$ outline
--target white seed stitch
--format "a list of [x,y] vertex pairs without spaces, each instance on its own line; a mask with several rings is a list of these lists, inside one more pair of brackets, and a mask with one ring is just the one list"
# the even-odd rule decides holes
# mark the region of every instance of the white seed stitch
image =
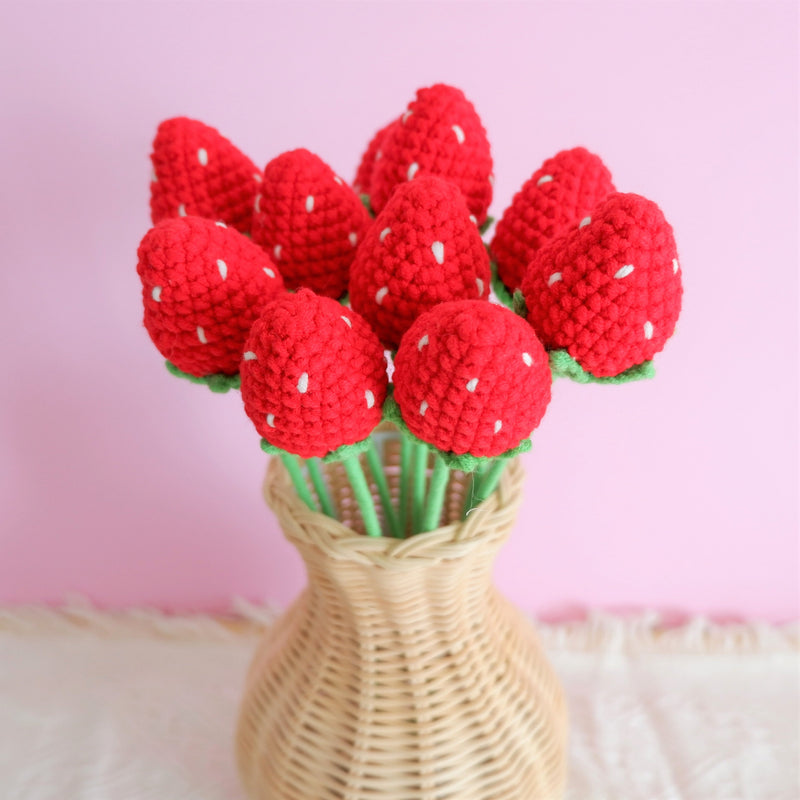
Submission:
[[469,219],[474,223],[472,224],[478,225],[478,222],[476,217],[475,216],[475,215],[470,214]]
[[253,177],[256,182],[262,182],[263,179],[261,174],[259,173],[255,173],[254,172]]
[[366,390],[365,393],[366,404],[369,409],[373,408],[375,402],[375,398],[373,392],[369,390]]
[[256,212],[260,213],[261,210],[260,207],[261,194],[256,194],[254,204],[254,208]]
[[383,154],[382,155],[382,151],[380,149],[376,151],[375,159],[376,161],[381,159]]
[[280,260],[281,256],[282,246],[279,244],[274,246],[273,250],[273,254],[275,258],[275,259]]
[[301,375],[298,381],[297,386],[298,392],[302,394],[306,393],[308,389],[309,379],[308,373],[304,372]]
[[380,232],[379,239],[380,242],[383,242],[386,237],[390,232],[391,234],[391,229],[390,227],[386,227]]
[[405,124],[407,120],[413,113],[413,112],[410,108],[403,113],[401,120],[402,124]]
[[615,273],[614,278],[617,279],[621,279],[626,277],[631,274],[634,270],[634,265],[629,264],[622,267]]
[[528,366],[528,367],[532,366],[533,362],[532,356],[527,352],[523,352],[522,354],[522,358],[526,366]]
[[417,172],[419,168],[418,163],[414,162],[408,167],[407,174],[407,179],[412,180]]
[[162,290],[162,286],[155,286],[152,290],[151,295],[154,301],[160,302]]
[[544,175],[538,179],[537,182],[537,186],[540,186],[546,183],[553,181],[553,176],[551,175]]
[[502,422],[501,420],[497,420],[494,425],[494,433],[497,434],[502,428]]
[[434,257],[437,263],[441,265],[444,261],[444,244],[439,241],[435,241],[431,247]]
[[154,168],[153,168],[151,172],[151,182],[156,182],[158,181],[156,172]]
[[420,406],[419,412],[421,416],[425,416],[425,414],[429,406],[427,402],[428,401],[423,400]]
[[200,148],[197,153],[198,161],[202,166],[206,166],[208,163],[208,154],[205,148]]
[[257,357],[255,352],[251,351],[246,351],[243,355],[243,359],[244,361],[248,361],[257,360]]
[[651,321],[646,321],[644,324],[644,333],[645,339],[649,340],[653,338],[652,337],[654,332],[654,327]]
[[548,287],[550,287],[555,283],[562,280],[562,273],[556,272],[549,277],[548,282]]
[[354,231],[348,234],[348,239],[352,247],[356,247],[358,239],[357,235]]
[[310,194],[306,199],[305,204],[305,208],[308,213],[312,213],[314,206],[314,197]]
[[482,279],[478,278],[476,278],[476,283],[478,290],[479,297],[482,297],[484,293],[484,283]]
[[271,278],[275,278],[275,271],[268,267],[264,267],[263,269],[267,276]]
[[465,135],[463,129],[458,125],[453,125],[452,128],[453,132],[454,132],[459,144],[463,144],[465,140]]
[[337,184],[342,185],[343,185],[343,181],[338,175],[334,175],[334,180]]
[[275,415],[271,413],[266,416],[267,425],[272,428],[275,428],[274,416]]
[[199,341],[203,344],[207,344],[207,339],[203,327],[197,326],[196,330]]
[[224,281],[227,276],[228,268],[226,262],[219,258],[216,262],[217,267],[221,276]]
[[388,287],[382,287],[376,292],[375,299],[377,304],[380,305],[388,293],[389,290]]
[[677,274],[677,273],[679,269],[679,264],[677,259],[673,259],[672,263],[673,267],[673,274]]
[[181,217],[186,217],[187,215],[186,209],[184,204],[180,204],[178,210],[178,215]]
[[588,216],[582,219],[579,224],[579,228],[582,228],[586,226],[591,223],[591,218],[592,217]]
[[347,325],[348,327],[352,328],[352,323],[350,319],[346,316],[342,315],[341,318]]
[[491,185],[494,186],[495,182],[495,177],[493,173],[488,176],[488,180]]
[[222,221],[217,221],[216,220],[215,225],[222,228],[227,228],[227,225]]
[[418,351],[421,351],[423,347],[429,344],[429,338],[427,333],[420,338],[418,342]]
[[478,379],[474,378],[467,382],[466,387],[469,392],[475,392],[476,388],[478,384]]

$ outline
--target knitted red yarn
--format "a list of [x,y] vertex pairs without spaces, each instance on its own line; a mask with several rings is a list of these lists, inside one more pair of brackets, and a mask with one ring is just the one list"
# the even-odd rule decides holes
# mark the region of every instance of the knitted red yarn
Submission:
[[584,370],[598,377],[614,376],[651,358],[662,349],[673,331],[680,312],[682,295],[681,277],[672,228],[656,204],[638,195],[615,193],[594,209],[590,222],[539,251],[529,266],[522,287],[528,309],[528,320],[548,349],[565,348]]
[[191,215],[222,221],[243,232],[250,231],[253,203],[261,177],[260,170],[227,139],[216,130],[200,122],[182,117],[167,120],[159,125],[153,145],[150,208],[154,225],[163,219]]
[[540,423],[550,399],[552,381],[546,352],[526,321],[502,306],[478,301],[459,301],[441,304],[418,318],[404,336],[395,360],[394,397],[400,408],[404,422],[415,436],[447,452],[485,457],[497,456],[520,445]]
[[381,146],[384,138],[387,132],[396,122],[392,122],[387,125],[378,131],[370,141],[361,159],[353,185],[354,190],[358,193],[370,194],[372,176],[375,164],[382,156]]
[[266,166],[260,194],[256,196],[252,238],[274,257],[289,288],[305,287],[325,296],[337,298],[346,292],[350,266],[358,245],[371,221],[368,213],[354,191],[317,156],[303,148],[279,155]]
[[560,152],[546,161],[521,188],[499,221],[490,248],[501,280],[512,292],[521,285],[526,269],[538,249],[552,240],[567,233],[592,211],[598,203],[615,190],[610,173],[600,158],[581,147]]
[[147,233],[139,245],[137,270],[143,284],[144,324],[154,343],[163,356],[182,371],[197,377],[219,374],[234,375],[238,372],[244,343],[250,328],[266,302],[283,291],[283,283],[277,269],[266,254],[246,237],[221,223],[197,217],[163,220]]
[[320,297],[305,288],[294,294],[282,295],[266,306],[250,332],[241,369],[241,390],[246,412],[261,436],[274,446],[305,458],[321,457],[342,446],[356,443],[366,438],[380,421],[388,382],[383,349],[366,321],[353,311],[328,298]]
[[439,303],[455,299],[488,298],[490,275],[489,260],[478,229],[471,219],[463,197],[456,186],[439,177],[427,176],[398,186],[389,202],[369,230],[351,268],[350,301],[354,309],[365,316],[384,344],[390,349],[396,348],[403,334],[417,316]]
[[394,186],[427,175],[438,175],[454,183],[461,191],[471,212],[481,225],[485,220],[492,196],[492,159],[486,132],[473,106],[460,90],[443,84],[438,84],[428,88],[418,90],[416,100],[412,101],[398,122],[389,128],[381,143],[382,157],[375,162],[371,180],[370,197],[372,207],[377,214],[384,208]]

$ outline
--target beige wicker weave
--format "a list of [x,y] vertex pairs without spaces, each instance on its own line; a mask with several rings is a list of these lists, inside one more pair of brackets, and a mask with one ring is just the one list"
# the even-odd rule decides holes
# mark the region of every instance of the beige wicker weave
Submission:
[[[522,469],[512,462],[496,492],[463,523],[449,524],[433,532],[402,540],[360,536],[340,523],[310,511],[299,502],[280,463],[273,458],[265,485],[266,496],[289,540],[297,546],[307,566],[309,586],[265,638],[250,669],[237,732],[237,759],[249,797],[262,800],[525,800],[561,798],[565,780],[566,712],[561,689],[529,623],[491,585],[492,562],[514,523],[522,489]],[[360,522],[335,465],[328,469],[339,511],[356,528]],[[447,517],[458,519],[464,485],[458,473],[451,483]]]

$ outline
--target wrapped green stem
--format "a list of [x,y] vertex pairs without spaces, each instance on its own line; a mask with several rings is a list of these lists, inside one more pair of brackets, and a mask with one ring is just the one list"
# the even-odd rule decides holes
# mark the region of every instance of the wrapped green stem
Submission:
[[336,514],[326,482],[318,459],[312,458],[307,461],[306,465],[323,513],[332,518],[336,518]]
[[494,491],[498,484],[506,463],[506,459],[498,459],[478,478],[473,503],[476,506],[483,502]]
[[414,447],[412,478],[412,533],[420,532],[424,512],[425,502],[428,456],[428,448],[422,442],[415,442]]
[[306,481],[298,461],[297,457],[287,452],[280,452],[281,459],[291,479],[299,498],[313,511],[317,510],[308,485]]
[[399,479],[400,483],[399,490],[399,529],[403,538],[406,534],[411,476],[411,467],[413,447],[413,443],[408,436],[402,435],[401,440],[400,473]]
[[367,536],[378,537],[382,536],[380,524],[369,487],[358,457],[355,455],[342,461],[352,487],[355,499],[361,511],[366,530]]
[[374,440],[371,440],[370,446],[366,451],[367,460],[376,484],[383,508],[385,517],[393,537],[398,538],[402,538],[402,530],[399,526],[398,519],[392,504],[391,497],[382,462],[376,446]]
[[422,531],[431,531],[438,527],[442,512],[450,471],[444,460],[437,454],[435,458],[428,495],[421,527]]

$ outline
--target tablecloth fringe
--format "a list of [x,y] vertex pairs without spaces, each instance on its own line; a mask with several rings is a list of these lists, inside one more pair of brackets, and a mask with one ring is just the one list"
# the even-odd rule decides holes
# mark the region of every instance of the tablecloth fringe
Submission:
[[[800,651],[800,623],[773,624],[761,621],[733,622],[716,622],[706,617],[696,616],[678,623],[669,622],[663,614],[653,611],[621,615],[591,610],[582,619],[557,622],[537,620],[531,616],[546,649],[563,651],[594,651],[608,653],[656,652],[661,653],[780,653]],[[142,636],[202,640],[232,639],[246,635],[256,635],[273,623],[282,610],[277,604],[258,605],[241,598],[234,599],[230,615],[187,614],[170,614],[156,609],[143,607],[112,611],[99,609],[81,596],[70,596],[62,606],[21,605],[0,607],[0,633],[39,635],[54,633],[117,637]]]

